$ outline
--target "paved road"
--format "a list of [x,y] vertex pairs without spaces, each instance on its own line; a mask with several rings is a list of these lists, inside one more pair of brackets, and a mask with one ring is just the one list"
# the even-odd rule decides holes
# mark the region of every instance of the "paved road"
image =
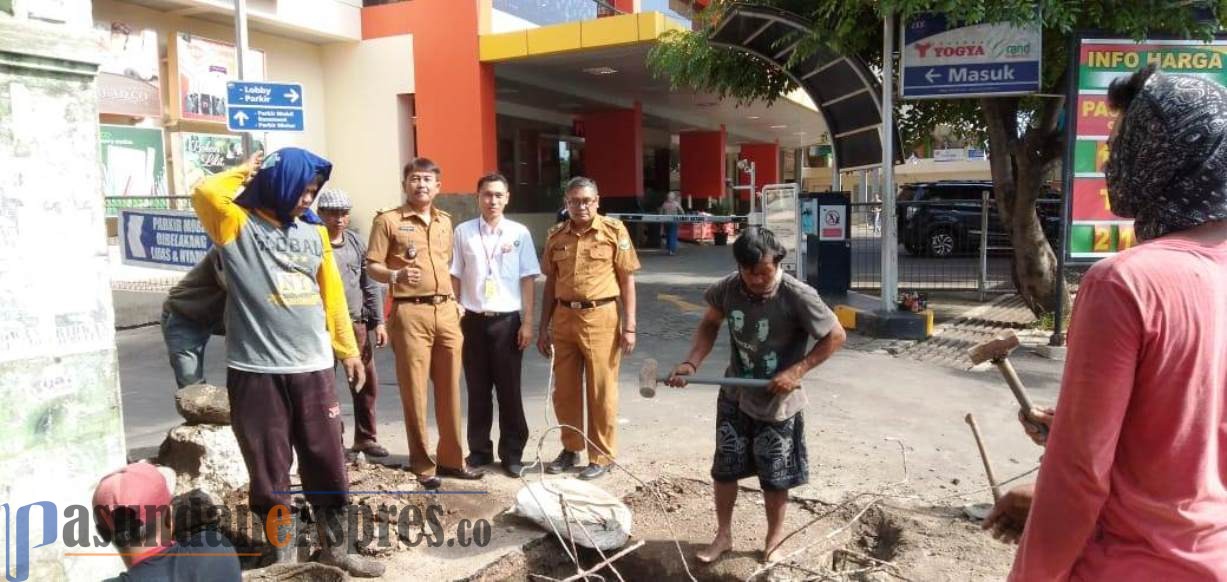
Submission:
[[[655,358],[664,364],[682,360],[703,310],[702,294],[706,287],[734,269],[730,249],[722,247],[698,247],[685,245],[678,257],[670,257],[654,252],[640,253],[644,268],[639,274],[639,349],[623,361],[620,391],[624,402],[638,398],[637,375],[644,358]],[[175,387],[158,326],[123,330],[117,333],[125,426],[128,447],[143,452],[159,444],[168,430],[181,422],[175,410],[173,398]],[[376,350],[376,363],[379,374],[379,394],[377,412],[381,431],[389,435],[385,442],[395,451],[405,448],[400,397],[395,381],[393,355],[390,348]],[[548,361],[534,351],[524,355],[524,398],[531,426],[535,428],[546,424],[542,418],[549,379]],[[225,384],[224,338],[214,338],[206,352],[206,378],[220,386]],[[1018,364],[1027,385],[1054,385],[1060,369],[1038,362],[1033,373],[1026,360]],[[724,342],[720,342],[704,368],[704,374],[719,374],[728,355]],[[347,426],[352,426],[352,404],[342,383],[338,394]],[[117,301],[127,301],[118,295]]]
[[[705,287],[734,268],[727,248],[699,248],[687,246],[677,258],[651,252],[641,253],[644,268],[639,277],[640,302],[639,319],[640,349],[625,360],[622,373],[623,389],[637,394],[637,371],[644,357],[655,357],[667,362],[682,359],[691,334],[701,314],[701,294]],[[160,330],[156,325],[117,332],[126,435],[128,449],[156,448],[169,429],[181,422],[174,408],[175,383],[168,364]],[[393,355],[390,347],[376,350],[376,367],[379,375],[377,417],[380,422],[398,425],[403,419],[399,394],[395,379]],[[534,350],[524,355],[523,391],[526,403],[534,408],[545,400],[549,379],[549,363]],[[225,338],[215,336],[206,350],[206,380],[219,385],[225,385]],[[343,384],[338,384],[338,395],[347,427],[352,425],[352,402]],[[134,294],[116,295],[117,302],[131,302]],[[138,297],[148,304],[154,293]]]

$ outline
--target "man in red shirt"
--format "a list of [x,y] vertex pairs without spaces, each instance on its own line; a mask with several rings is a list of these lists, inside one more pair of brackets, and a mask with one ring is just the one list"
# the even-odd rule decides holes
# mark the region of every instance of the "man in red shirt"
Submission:
[[1013,490],[1002,499],[984,526],[1003,532],[1026,520],[1010,581],[1097,580],[1227,580],[1227,305],[1222,296],[1227,287],[1227,88],[1196,77],[1157,73],[1150,67],[1111,85],[1108,104],[1121,113],[1110,139],[1110,158],[1105,169],[1112,211],[1135,221],[1136,238],[1146,242],[1095,265],[1082,280],[1073,313],[1065,374],[1037,484]]

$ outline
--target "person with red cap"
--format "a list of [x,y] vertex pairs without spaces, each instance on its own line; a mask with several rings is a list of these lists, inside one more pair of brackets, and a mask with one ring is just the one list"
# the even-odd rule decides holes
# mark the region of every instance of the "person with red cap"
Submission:
[[102,478],[95,490],[92,503],[96,515],[95,529],[100,539],[114,545],[128,570],[113,580],[130,581],[173,580],[177,582],[212,581],[235,581],[241,579],[240,565],[233,544],[222,533],[212,530],[203,530],[179,540],[174,539],[173,512],[171,508],[171,495],[166,479],[154,465],[142,462],[128,465]]

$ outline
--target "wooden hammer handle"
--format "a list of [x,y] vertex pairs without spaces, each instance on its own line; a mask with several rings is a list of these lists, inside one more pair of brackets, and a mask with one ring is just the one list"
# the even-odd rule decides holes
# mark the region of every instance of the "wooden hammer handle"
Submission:
[[1027,419],[1032,426],[1042,434],[1047,435],[1047,425],[1036,421],[1032,413],[1034,406],[1028,394],[1011,362],[1006,357],[994,361],[1004,377],[1011,391],[1019,404],[1023,417]]
[[984,444],[977,424],[973,415],[969,412],[965,417],[965,422],[970,426],[980,454],[993,497],[995,503],[1001,496],[1000,488],[995,477],[991,462]]

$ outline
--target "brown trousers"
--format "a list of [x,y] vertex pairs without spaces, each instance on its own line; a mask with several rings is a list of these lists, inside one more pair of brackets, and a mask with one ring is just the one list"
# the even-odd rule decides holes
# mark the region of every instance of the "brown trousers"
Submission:
[[250,507],[260,516],[268,515],[268,511],[280,503],[290,509],[289,472],[295,451],[298,456],[299,475],[308,500],[316,509],[342,506],[348,503],[348,482],[341,431],[340,407],[336,398],[333,370],[287,374],[270,374],[246,372],[230,368],[227,377],[231,424],[250,476]]
[[587,437],[592,444],[587,443],[580,432],[565,428],[561,430],[561,441],[567,451],[578,452],[587,449],[589,462],[605,466],[612,461],[611,455],[616,455],[619,368],[622,354],[618,339],[620,327],[617,303],[613,302],[591,309],[574,309],[556,305],[550,322],[555,355],[554,360],[555,388],[553,401],[559,423],[583,429],[585,420],[584,407],[587,400]]
[[[410,454],[410,470],[420,477],[434,476],[438,466],[453,468],[464,468],[464,454],[461,442],[460,383],[463,339],[456,302],[448,301],[437,305],[419,304],[399,301],[394,304],[389,324],[389,333],[394,352]],[[432,384],[439,441],[437,448],[437,461],[429,454],[426,411],[428,403],[427,383]]]
[[350,391],[353,403],[355,422],[355,430],[353,442],[355,447],[377,441],[375,408],[378,391],[378,379],[373,357],[373,343],[370,336],[371,332],[366,323],[353,323],[353,329],[365,370],[365,383],[361,391],[355,391],[351,384]]

